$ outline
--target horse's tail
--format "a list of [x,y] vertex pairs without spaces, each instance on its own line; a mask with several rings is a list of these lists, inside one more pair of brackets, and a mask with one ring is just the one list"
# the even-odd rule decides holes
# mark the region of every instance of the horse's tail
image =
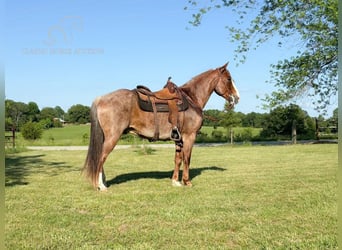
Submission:
[[100,158],[102,153],[104,138],[104,134],[98,119],[96,103],[93,101],[90,112],[91,126],[90,137],[90,141],[87,155],[83,170],[86,174],[86,175],[91,181],[94,187],[96,187],[98,182],[98,175],[100,170],[99,167]]

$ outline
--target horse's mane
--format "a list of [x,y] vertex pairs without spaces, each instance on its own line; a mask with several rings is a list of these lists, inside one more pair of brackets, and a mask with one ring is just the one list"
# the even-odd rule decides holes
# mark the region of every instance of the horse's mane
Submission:
[[197,102],[196,97],[190,93],[197,89],[196,88],[197,83],[198,83],[202,81],[201,78],[206,79],[210,73],[214,72],[214,68],[210,70],[206,71],[196,76],[195,76],[187,82],[178,88],[181,89],[181,92],[184,93],[188,100],[190,105],[191,105],[198,114],[202,114],[202,111]]
[[196,76],[195,76],[191,79],[179,87],[182,89],[185,89],[189,87],[195,82],[197,82],[202,78],[206,76],[214,71],[214,69],[209,69],[211,70],[208,70]]

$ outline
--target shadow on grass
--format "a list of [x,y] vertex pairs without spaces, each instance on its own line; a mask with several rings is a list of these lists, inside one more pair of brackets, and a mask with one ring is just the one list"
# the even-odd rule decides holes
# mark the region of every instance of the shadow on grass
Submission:
[[[135,180],[150,178],[148,179],[169,179],[172,177],[173,171],[149,171],[147,172],[138,172],[119,175],[112,179],[107,181],[107,185],[109,186],[117,184],[119,184]],[[192,180],[193,179],[202,174],[202,172],[210,170],[211,171],[224,171],[227,169],[219,167],[213,166],[212,166],[210,167],[206,167],[190,169],[189,173]],[[182,175],[182,171],[180,171],[180,176]]]
[[65,165],[65,162],[48,162],[43,160],[44,154],[35,155],[29,156],[19,156],[14,154],[12,155],[6,155],[5,160],[5,186],[7,187],[19,185],[27,185],[30,183],[25,179],[31,174],[45,174],[49,176],[54,176],[59,174],[61,170],[68,168],[70,172],[70,166]]

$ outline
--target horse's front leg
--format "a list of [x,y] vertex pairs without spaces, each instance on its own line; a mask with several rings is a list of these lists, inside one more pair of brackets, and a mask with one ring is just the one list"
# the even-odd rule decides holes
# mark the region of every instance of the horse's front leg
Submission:
[[196,135],[197,134],[193,134],[188,137],[183,138],[183,162],[183,166],[182,183],[186,186],[187,186],[191,187],[192,185],[189,174],[190,163],[193,145],[195,141]]
[[179,180],[179,172],[182,161],[182,146],[178,145],[176,145],[175,153],[175,157],[174,162],[175,162],[175,166],[172,178],[172,185],[177,187],[182,186]]

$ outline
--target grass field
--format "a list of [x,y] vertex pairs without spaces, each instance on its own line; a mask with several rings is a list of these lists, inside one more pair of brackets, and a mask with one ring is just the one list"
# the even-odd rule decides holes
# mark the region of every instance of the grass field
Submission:
[[108,159],[105,166],[107,178],[110,186],[108,191],[102,193],[94,190],[80,173],[86,153],[85,151],[30,151],[6,155],[6,201],[5,243],[7,249],[337,249],[337,183],[336,179],[337,167],[337,144],[332,145],[321,145],[213,147],[195,147],[193,151],[191,174],[193,187],[172,188],[170,179],[173,166],[173,148],[158,148],[150,155],[141,155],[136,148],[115,150]]
[[[18,147],[33,146],[71,146],[88,145],[89,141],[90,131],[90,125],[69,125],[62,128],[55,128],[44,130],[43,134],[41,139],[33,141],[28,141],[23,139],[20,133],[16,133],[16,143]],[[141,144],[143,140],[136,136],[130,135],[126,135],[124,140],[120,140],[118,144]],[[213,127],[209,127],[203,126],[201,132],[206,134],[210,137],[212,135]],[[257,136],[260,132],[261,129],[255,128],[249,128],[252,132],[253,136]],[[242,132],[246,128],[234,128],[235,134],[237,135]],[[226,129],[222,127],[218,127],[216,130],[222,132],[225,136],[227,133]],[[11,135],[11,132],[7,132],[7,135]],[[143,143],[148,143],[146,139]]]
[[20,147],[24,147],[29,145],[34,146],[47,146],[51,145],[58,146],[67,146],[84,145],[88,145],[89,141],[90,125],[69,125],[71,126],[66,126],[62,128],[54,128],[43,131],[42,138],[38,140],[32,141],[28,141],[23,138],[20,133],[16,133],[17,140],[17,145]]
[[[54,128],[43,131],[42,138],[34,141],[29,141],[24,139],[19,132],[16,135],[16,144],[19,148],[29,146],[73,146],[88,145],[89,143],[90,129],[90,125],[69,125],[62,128]],[[139,137],[131,135],[126,135],[126,140],[120,140],[117,144],[141,144],[142,140]],[[8,132],[6,133],[9,135],[12,133]],[[147,143],[146,139],[144,142]]]

